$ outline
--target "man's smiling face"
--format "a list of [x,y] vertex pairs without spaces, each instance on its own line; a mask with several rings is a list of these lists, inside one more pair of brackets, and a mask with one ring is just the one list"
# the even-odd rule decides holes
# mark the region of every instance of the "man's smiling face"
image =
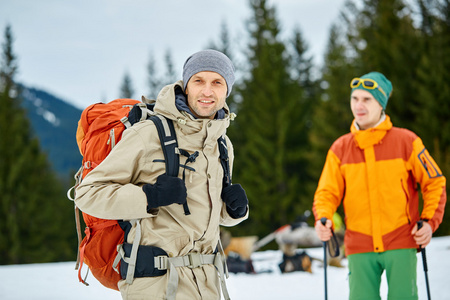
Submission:
[[185,92],[188,100],[188,104],[194,115],[198,118],[206,118],[213,119],[218,111],[224,107],[227,93],[227,85],[225,80],[222,76],[215,72],[203,71],[193,75],[187,84]]

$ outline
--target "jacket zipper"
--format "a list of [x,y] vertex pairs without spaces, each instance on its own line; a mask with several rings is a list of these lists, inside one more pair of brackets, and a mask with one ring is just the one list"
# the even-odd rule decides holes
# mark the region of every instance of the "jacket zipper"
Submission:
[[403,183],[403,179],[400,179],[401,183],[402,189],[405,195],[406,199],[406,203],[405,212],[408,220],[408,224],[411,224],[411,221],[409,209],[409,197],[407,192],[404,187]]
[[113,127],[110,132],[109,138],[107,142],[108,146],[110,143],[111,147],[111,151],[114,148],[116,143],[115,142],[115,132]]

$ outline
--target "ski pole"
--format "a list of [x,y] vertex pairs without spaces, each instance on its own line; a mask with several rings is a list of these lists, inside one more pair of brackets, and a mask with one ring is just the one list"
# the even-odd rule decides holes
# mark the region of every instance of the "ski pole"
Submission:
[[[325,296],[325,300],[327,300],[328,299],[327,294],[327,252],[326,254],[327,246],[327,242],[325,241],[323,241],[324,265],[324,284]],[[321,223],[325,226],[327,220],[324,216],[322,219],[321,217]]]
[[275,238],[278,233],[286,229],[291,227],[292,226],[288,224],[282,226],[273,232],[263,238],[255,243],[252,248],[252,252],[254,252],[258,250],[262,247],[266,245],[271,242]]
[[[430,290],[428,276],[428,268],[427,264],[426,253],[425,248],[422,248],[421,244],[419,247],[422,254],[423,267],[425,275],[426,286],[427,290],[427,295],[429,300],[431,300]],[[418,231],[419,230],[422,228],[423,224],[423,220],[419,220],[417,223],[418,227]]]

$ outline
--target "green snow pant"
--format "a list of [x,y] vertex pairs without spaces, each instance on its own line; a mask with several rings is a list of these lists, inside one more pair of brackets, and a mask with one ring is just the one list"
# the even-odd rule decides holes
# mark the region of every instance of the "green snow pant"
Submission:
[[350,291],[349,296],[349,300],[381,300],[380,291],[381,277],[384,270],[386,271],[386,276],[388,287],[388,300],[418,300],[417,283],[417,262],[416,249],[400,249],[398,250],[392,250],[379,253],[372,252],[368,253],[354,254],[348,256],[349,282]]

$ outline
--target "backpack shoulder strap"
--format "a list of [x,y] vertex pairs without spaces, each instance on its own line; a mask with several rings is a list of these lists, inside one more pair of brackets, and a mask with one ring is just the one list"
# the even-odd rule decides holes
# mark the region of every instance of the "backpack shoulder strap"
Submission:
[[[153,121],[156,126],[160,140],[161,146],[164,156],[166,167],[166,174],[174,177],[178,177],[179,169],[179,158],[180,150],[178,147],[174,125],[172,120],[167,120],[164,116],[160,115],[151,115],[148,119]],[[185,215],[189,215],[190,213],[187,202],[183,204]]]
[[160,115],[152,115],[149,119],[153,121],[156,126],[160,140],[165,160],[166,168],[166,174],[170,176],[177,177],[179,170],[179,164],[178,145],[174,126],[172,120],[167,120],[164,116]]

